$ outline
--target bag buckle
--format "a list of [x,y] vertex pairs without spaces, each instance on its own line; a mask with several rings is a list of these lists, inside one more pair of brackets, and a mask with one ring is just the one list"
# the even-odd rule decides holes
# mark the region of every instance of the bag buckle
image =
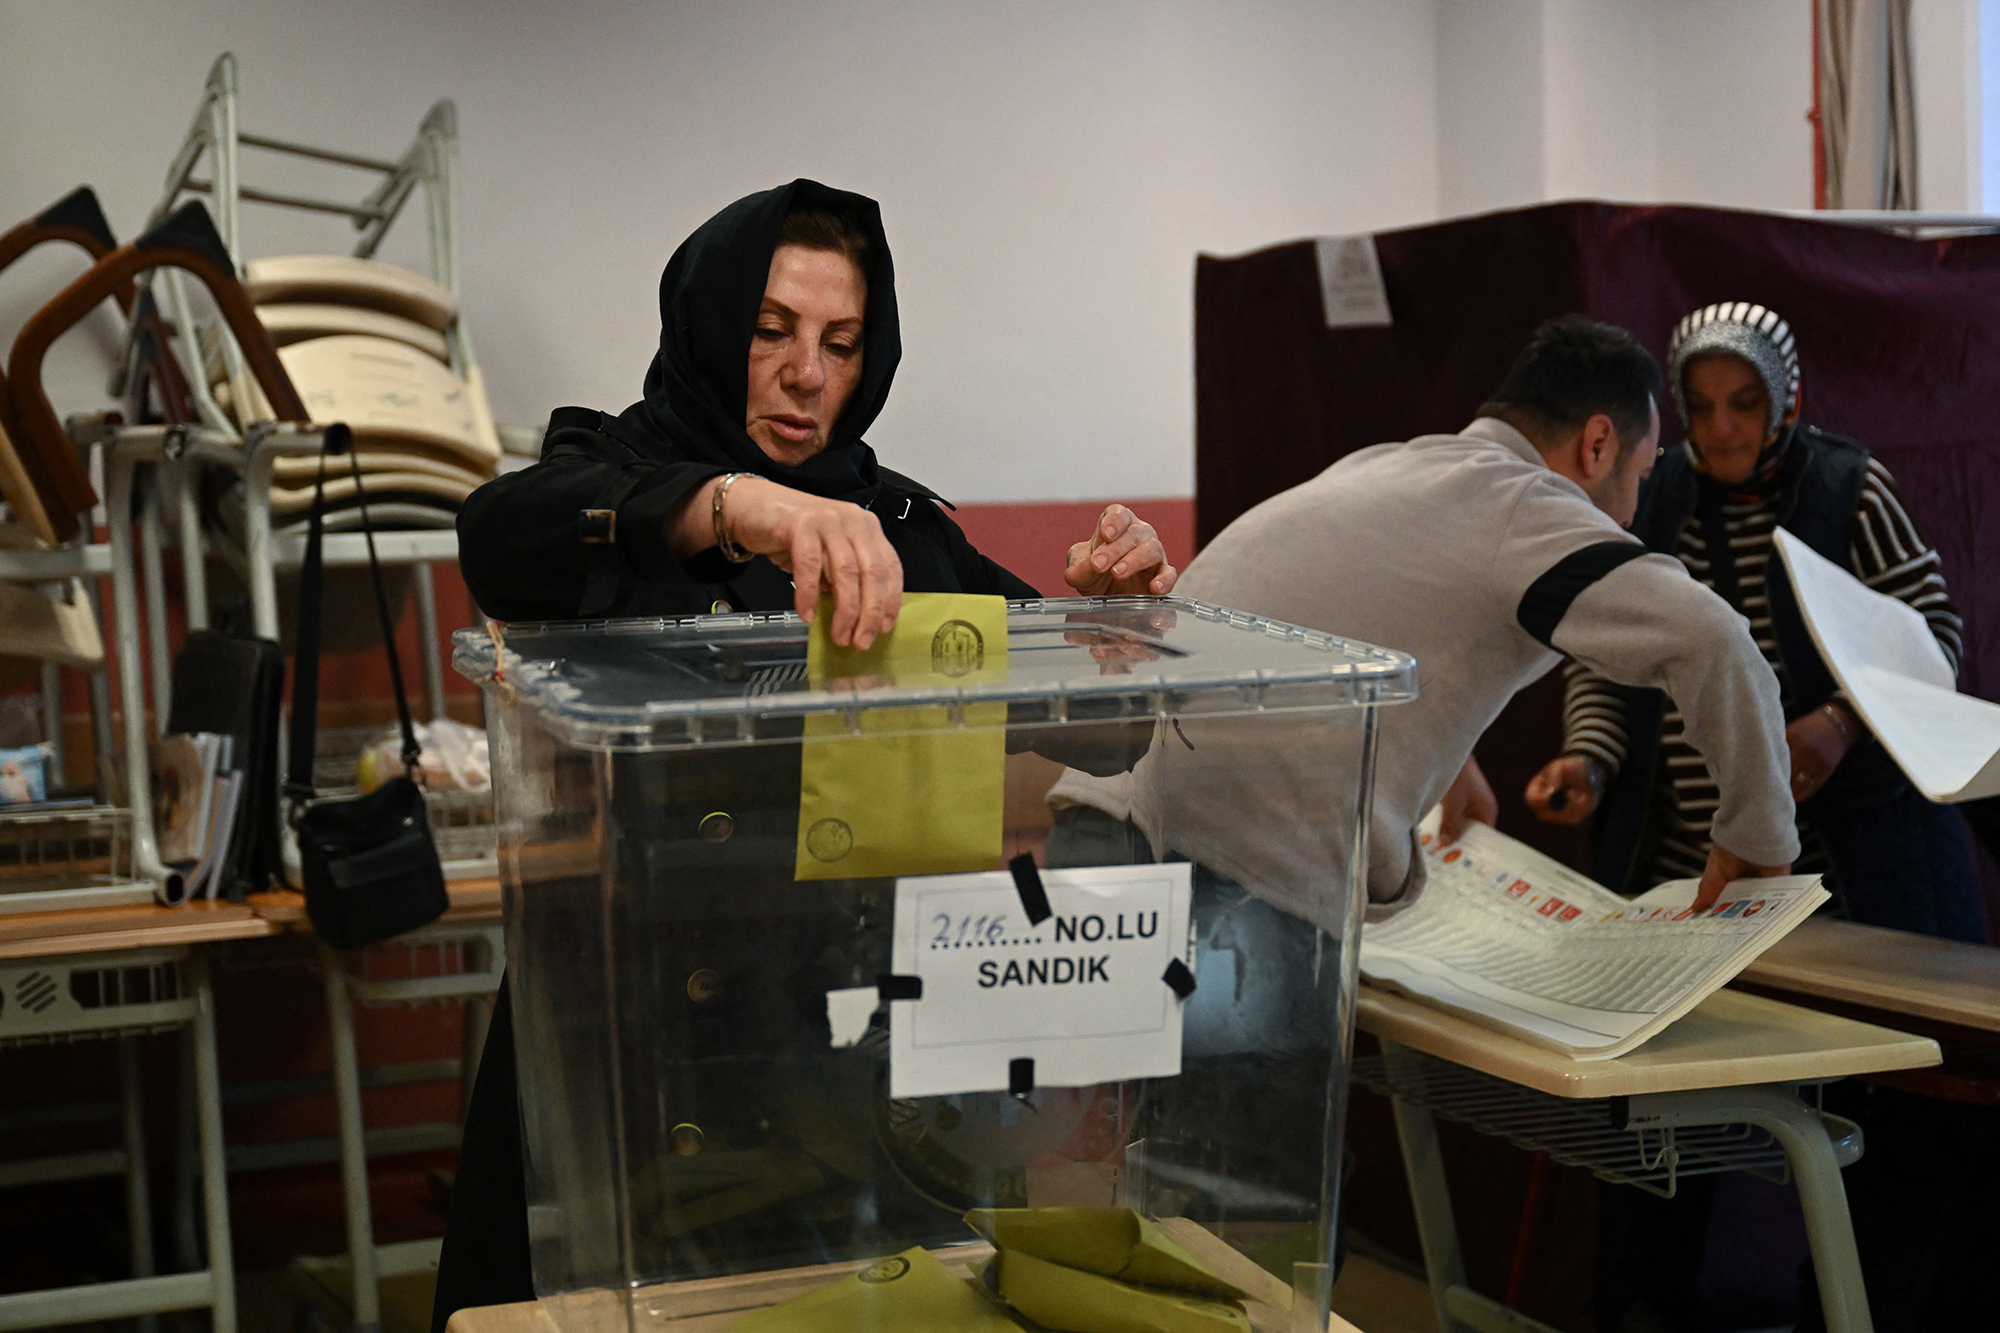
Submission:
[[615,544],[617,511],[613,509],[587,508],[579,511],[578,524],[578,541],[584,544]]

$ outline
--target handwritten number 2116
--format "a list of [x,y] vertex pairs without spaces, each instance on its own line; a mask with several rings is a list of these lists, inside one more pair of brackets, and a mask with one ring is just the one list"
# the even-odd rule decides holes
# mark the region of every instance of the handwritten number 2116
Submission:
[[937,913],[932,918],[937,931],[928,945],[932,950],[997,943],[1005,937],[1006,914],[972,916]]

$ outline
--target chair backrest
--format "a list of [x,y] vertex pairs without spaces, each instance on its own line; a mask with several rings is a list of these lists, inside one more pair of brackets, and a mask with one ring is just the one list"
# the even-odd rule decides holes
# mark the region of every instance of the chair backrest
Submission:
[[[53,517],[63,505],[37,455],[21,453],[14,440],[18,431],[5,376],[0,374],[0,494],[20,522],[40,540],[53,545],[69,533]],[[87,184],[0,236],[0,273],[29,252],[44,244],[60,241],[78,245],[96,262],[117,248],[117,243],[93,190]],[[131,312],[135,288],[128,280],[110,292],[124,311]]]
[[48,516],[55,531],[65,541],[77,530],[77,517],[95,505],[97,498],[81,459],[70,445],[42,381],[42,361],[50,345],[100,303],[145,270],[173,266],[191,274],[205,285],[278,420],[305,422],[309,416],[250,301],[204,206],[197,200],[181,207],[134,241],[107,254],[31,317],[17,336],[7,363],[17,447],[45,471],[57,506]]

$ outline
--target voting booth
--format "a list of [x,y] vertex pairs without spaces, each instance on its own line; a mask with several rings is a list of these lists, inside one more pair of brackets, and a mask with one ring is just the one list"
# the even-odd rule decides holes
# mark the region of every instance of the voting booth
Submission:
[[455,665],[483,686],[493,755],[536,1292],[563,1328],[1292,1328],[1293,1291],[1322,1328],[1335,1259],[1342,1130],[1378,710],[1415,696],[1415,663],[1405,655],[1179,598],[1050,600],[910,596],[894,633],[868,653],[838,649],[790,614],[528,625],[459,633]]

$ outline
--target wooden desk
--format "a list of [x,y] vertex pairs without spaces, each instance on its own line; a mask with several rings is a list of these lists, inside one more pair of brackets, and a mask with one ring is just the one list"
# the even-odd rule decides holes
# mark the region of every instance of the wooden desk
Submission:
[[[446,887],[450,905],[439,921],[452,923],[498,918],[501,911],[501,887],[497,877],[447,880]],[[280,889],[249,895],[247,908],[278,929],[311,930],[303,893],[292,889]]]
[[2000,948],[1945,940],[1816,916],[1803,922],[1740,974],[1742,981],[1786,991],[1987,1032],[2000,1033]]
[[1941,1057],[1935,1041],[1741,992],[1721,990],[1639,1049],[1617,1059],[1582,1062],[1457,1017],[1406,997],[1363,986],[1359,994],[1357,1026],[1377,1036],[1530,1089],[1565,1098],[1597,1098],[1802,1081],[1824,1081],[1856,1074],[1936,1065]]
[[[1356,1025],[1382,1040],[1383,1058],[1356,1061],[1355,1076],[1391,1097],[1440,1329],[1540,1330],[1545,1327],[1468,1288],[1433,1118],[1438,1113],[1610,1179],[1662,1191],[1681,1174],[1739,1168],[1761,1153],[1796,1176],[1828,1328],[1835,1333],[1866,1333],[1871,1325],[1839,1168],[1859,1158],[1860,1136],[1855,1126],[1807,1108],[1794,1085],[1938,1064],[1936,1041],[1739,992],[1719,991],[1646,1045],[1616,1060],[1577,1061],[1392,993],[1361,988]],[[1770,1137],[1718,1133],[1716,1127],[1748,1125]]]
[[201,901],[170,907],[153,904],[61,910],[0,916],[0,959],[47,957],[257,938],[277,934],[280,928],[264,920],[248,905]]

